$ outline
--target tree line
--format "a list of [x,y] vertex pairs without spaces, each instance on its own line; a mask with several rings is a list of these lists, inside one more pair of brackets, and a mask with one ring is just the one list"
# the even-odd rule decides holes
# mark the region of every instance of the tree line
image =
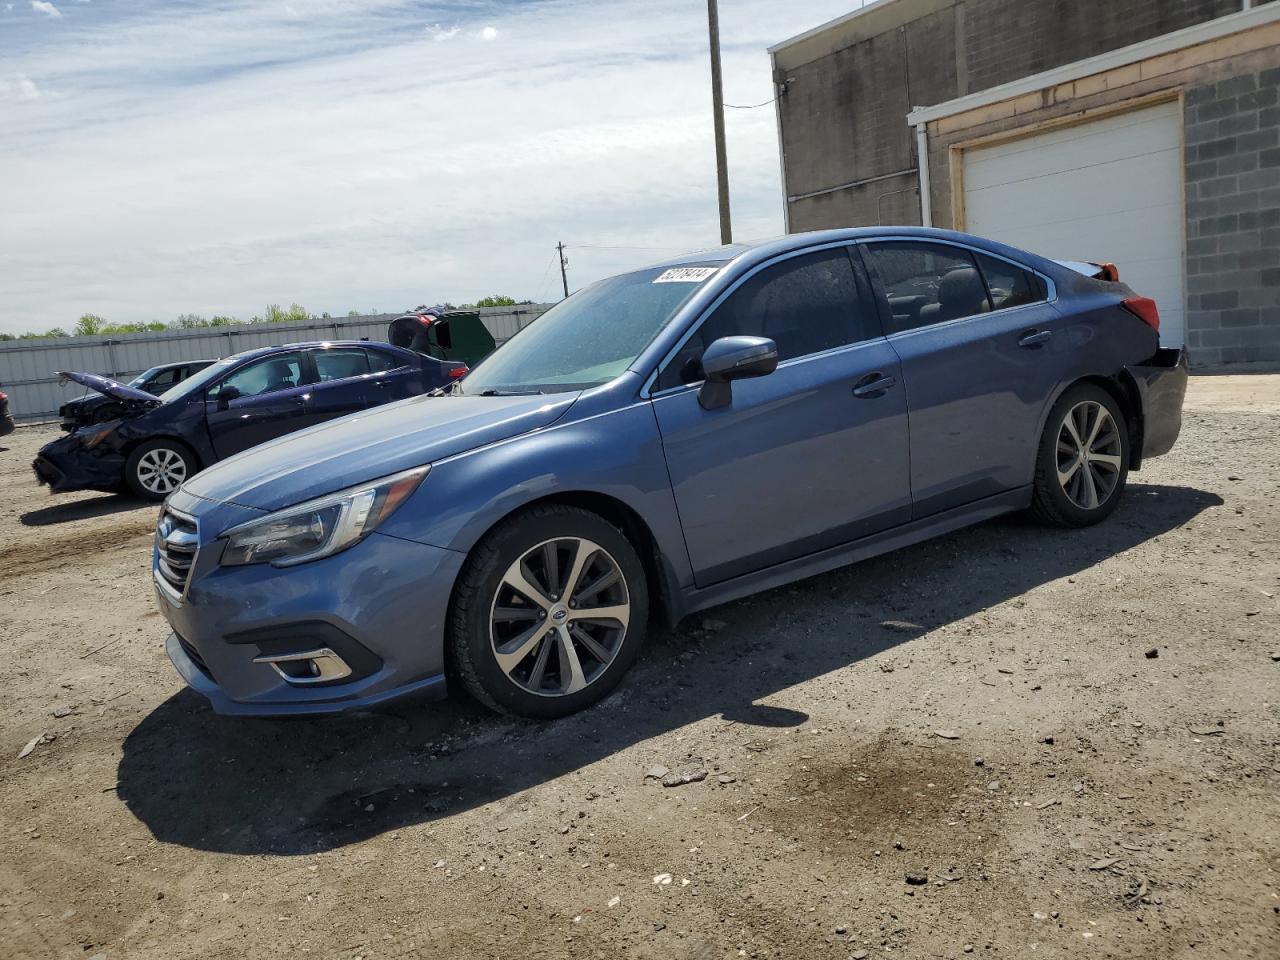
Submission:
[[[86,337],[99,337],[133,333],[227,327],[234,325],[334,319],[328,311],[316,316],[297,303],[293,303],[286,309],[277,304],[269,304],[262,315],[256,315],[248,320],[222,315],[216,315],[208,318],[192,313],[181,314],[172,321],[156,321],[144,323],[114,323],[97,314],[85,313],[69,330],[62,327],[55,327],[40,333],[11,334],[0,332],[0,341]],[[448,309],[463,309],[487,307],[516,306],[518,301],[508,296],[496,295],[482,298],[473,304],[464,304],[458,307],[451,304],[443,304]],[[380,314],[380,310],[375,308],[369,311],[349,310],[345,317],[355,317]],[[527,299],[520,303],[532,303]]]

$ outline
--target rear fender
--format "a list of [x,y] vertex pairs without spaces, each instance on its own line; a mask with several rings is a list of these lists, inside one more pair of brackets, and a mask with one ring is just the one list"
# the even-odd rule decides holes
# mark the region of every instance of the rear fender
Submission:
[[1176,442],[1180,433],[1183,406],[1189,373],[1189,360],[1185,347],[1160,349],[1143,363],[1124,366],[1124,372],[1132,382],[1139,398],[1139,408],[1142,426],[1139,459],[1161,455],[1169,452]]

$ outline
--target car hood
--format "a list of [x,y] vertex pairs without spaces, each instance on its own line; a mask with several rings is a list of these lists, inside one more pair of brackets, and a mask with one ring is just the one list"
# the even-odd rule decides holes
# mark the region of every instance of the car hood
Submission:
[[182,487],[182,492],[199,498],[266,511],[270,511],[545,427],[562,417],[579,394],[574,392],[548,395],[493,397],[467,396],[424,396],[378,407],[272,441],[236,455],[197,474]]
[[[60,377],[90,388],[95,391],[108,397],[124,401],[143,402],[153,405],[160,403],[157,397],[145,391],[104,376],[80,372],[59,372]],[[84,400],[85,396],[75,399]]]

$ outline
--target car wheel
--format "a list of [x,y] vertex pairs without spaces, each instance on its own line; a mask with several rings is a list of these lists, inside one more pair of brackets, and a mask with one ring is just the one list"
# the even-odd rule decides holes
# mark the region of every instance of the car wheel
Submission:
[[124,478],[127,487],[136,496],[146,500],[161,501],[180,486],[183,481],[198,471],[195,455],[181,442],[170,440],[155,440],[140,445],[131,452],[126,462]]
[[1058,400],[1051,411],[1039,446],[1031,512],[1041,522],[1058,527],[1083,527],[1102,521],[1115,509],[1123,493],[1127,478],[1130,442],[1126,420],[1115,399],[1106,391],[1097,386],[1081,384],[1067,390]]
[[639,654],[645,637],[648,612],[648,592],[643,566],[632,544],[616,527],[590,511],[564,505],[549,505],[530,509],[503,522],[476,545],[466,563],[454,593],[448,630],[453,669],[472,696],[497,711],[546,720],[573,713],[607,696]]

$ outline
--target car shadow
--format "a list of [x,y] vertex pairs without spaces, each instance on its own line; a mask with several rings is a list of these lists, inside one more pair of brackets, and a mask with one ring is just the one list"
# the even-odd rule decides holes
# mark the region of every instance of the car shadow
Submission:
[[154,508],[154,505],[132,497],[120,494],[107,494],[72,501],[62,502],[24,513],[20,517],[20,522],[26,526],[43,526],[94,518],[145,508]]
[[160,841],[210,851],[251,855],[295,855],[330,850],[388,831],[505,799],[668,731],[708,717],[766,728],[798,726],[808,715],[759,703],[783,689],[904,645],[927,632],[1071,575],[1184,524],[1202,511],[1223,502],[1216,494],[1184,487],[1132,484],[1120,509],[1099,527],[1068,531],[1042,529],[1017,516],[988,522],[941,538],[717,608],[686,623],[677,632],[655,635],[646,654],[612,697],[592,708],[549,726],[494,716],[460,695],[441,705],[403,705],[385,712],[325,720],[230,720],[214,715],[200,696],[185,690],[157,707],[127,736],[118,770],[118,796]]

